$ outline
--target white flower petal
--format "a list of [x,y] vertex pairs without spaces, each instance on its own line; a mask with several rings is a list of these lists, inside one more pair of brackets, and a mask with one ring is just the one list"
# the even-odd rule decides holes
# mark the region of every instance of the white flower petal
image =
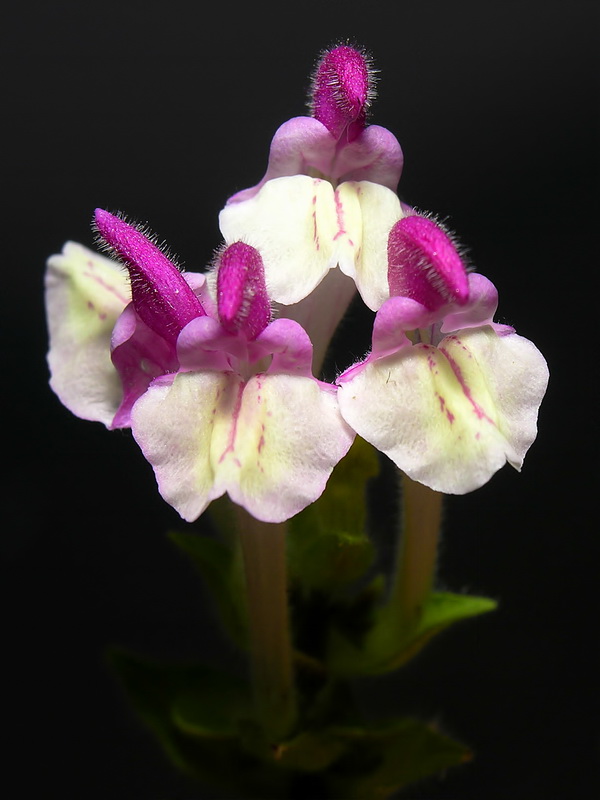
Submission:
[[348,450],[355,435],[339,415],[335,393],[325,389],[313,379],[287,375],[256,375],[246,383],[232,373],[180,373],[169,386],[159,380],[137,401],[132,413],[132,431],[149,462],[153,465],[161,494],[188,521],[197,518],[212,500],[226,492],[258,519],[269,522],[280,522],[293,516],[321,495],[332,469]]
[[50,385],[65,406],[75,414],[84,419],[99,421],[109,426],[122,398],[121,382],[109,356],[111,335],[117,319],[131,298],[127,276],[118,264],[75,243],[67,242],[61,254],[50,257],[46,277],[46,302],[50,345],[48,360],[51,373]]
[[386,187],[366,181],[341,184],[339,190],[342,195],[346,188],[357,193],[361,214],[362,235],[361,248],[357,256],[355,279],[358,290],[366,305],[375,312],[390,297],[388,281],[388,239],[392,226],[404,216],[398,197]]
[[339,266],[344,273],[354,279],[367,305],[375,311],[389,295],[387,280],[387,239],[392,226],[403,215],[397,195],[385,187],[365,181],[343,183],[335,190],[329,181],[298,175],[270,180],[250,199],[230,204],[220,212],[220,227],[226,242],[243,241],[258,249],[263,259],[268,293],[273,301],[288,305],[296,303],[309,295],[331,269]]

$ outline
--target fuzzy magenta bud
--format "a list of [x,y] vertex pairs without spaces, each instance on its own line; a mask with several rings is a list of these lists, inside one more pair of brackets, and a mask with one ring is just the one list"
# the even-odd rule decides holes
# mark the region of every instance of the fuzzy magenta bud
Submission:
[[96,209],[94,223],[97,233],[109,252],[113,254],[124,264],[130,275],[133,305],[138,315],[149,328],[166,340],[174,343],[183,327],[194,318],[205,315],[203,307],[175,264],[170,260],[144,231],[121,218],[101,209]]
[[249,340],[253,340],[263,331],[270,321],[271,312],[269,299],[266,288],[263,261],[258,250],[242,242],[235,242],[224,249],[217,259],[217,302],[219,318],[222,325],[230,334],[242,334]]
[[449,304],[463,305],[468,301],[469,293],[467,272],[455,245],[450,237],[439,225],[429,218],[414,213],[401,219],[393,226],[388,239],[388,280],[391,295],[408,297],[420,303],[432,312]]
[[372,69],[365,53],[347,45],[341,45],[324,53],[313,74],[310,104],[311,114],[325,126],[336,139],[341,139],[344,134],[347,142],[353,141],[365,128],[367,110],[372,100],[374,78]]

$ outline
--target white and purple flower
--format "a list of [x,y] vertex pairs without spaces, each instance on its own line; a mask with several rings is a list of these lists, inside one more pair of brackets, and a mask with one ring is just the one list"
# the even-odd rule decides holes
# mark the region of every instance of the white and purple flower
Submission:
[[62,255],[50,258],[47,282],[47,300],[51,344],[49,358],[52,373],[51,384],[65,406],[81,417],[104,422],[109,427],[130,427],[147,460],[153,465],[161,494],[187,521],[197,518],[212,500],[226,493],[258,519],[276,523],[292,517],[320,495],[333,468],[349,448],[355,435],[340,416],[335,387],[315,379],[311,373],[312,344],[299,323],[283,318],[272,321],[261,256],[255,249],[241,242],[226,247],[217,259],[217,298],[210,297],[203,274],[183,274],[140,229],[105,211],[96,211],[96,225],[100,235],[127,268],[132,290],[116,264],[75,245],[67,245]]
[[[391,227],[405,212],[396,192],[403,165],[403,156],[399,143],[390,131],[375,125],[367,125],[367,111],[373,96],[374,73],[365,53],[347,45],[341,45],[323,54],[314,72],[310,100],[311,116],[292,118],[279,127],[272,141],[266,174],[258,185],[234,194],[220,214],[220,228],[226,243],[242,239],[259,249],[264,259],[267,284],[272,300],[285,305],[300,304],[295,318],[303,321],[304,299],[310,294],[312,303],[323,292],[337,294],[342,315],[357,289],[368,307],[376,311],[389,296],[386,278],[387,265],[385,255],[387,239]],[[319,286],[327,278],[326,288]]]
[[463,494],[482,486],[506,461],[518,470],[537,433],[537,413],[548,382],[548,368],[542,355],[530,341],[517,335],[513,328],[492,322],[498,300],[495,287],[482,274],[468,274],[449,236],[432,219],[412,214],[399,221],[390,232],[388,248],[390,299],[383,304],[375,318],[371,352],[366,359],[345,371],[338,379],[341,414],[356,432],[392,459],[411,478],[441,492]]

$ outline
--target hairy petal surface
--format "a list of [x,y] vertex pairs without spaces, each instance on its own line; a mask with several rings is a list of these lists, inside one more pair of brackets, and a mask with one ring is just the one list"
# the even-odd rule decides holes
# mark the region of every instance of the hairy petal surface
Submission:
[[437,347],[424,344],[403,347],[390,355],[365,362],[364,368],[354,368],[340,378],[339,401],[342,415],[357,433],[390,457],[408,476],[438,491],[453,494],[467,493],[482,485],[507,462],[519,470],[526,453],[536,436],[538,409],[546,389],[548,374],[545,360],[531,342],[515,334],[497,335],[489,325],[448,335]]
[[388,279],[391,294],[408,297],[417,301],[431,311],[452,305],[464,306],[469,301],[469,289],[467,273],[463,262],[453,241],[443,228],[430,218],[416,214],[411,214],[399,220],[391,230],[388,242]]
[[277,522],[290,518],[319,497],[333,468],[351,446],[354,434],[340,416],[334,391],[312,379],[298,376],[258,374],[245,383],[236,373],[179,373],[172,382],[159,378],[135,404],[132,414],[133,433],[145,456],[154,468],[161,494],[186,520],[191,521],[199,516],[211,500],[227,492],[235,502],[243,506],[259,520]]
[[122,398],[121,383],[110,356],[111,335],[117,319],[131,298],[128,279],[123,269],[113,261],[99,255],[76,243],[67,242],[61,254],[50,257],[46,277],[46,300],[50,345],[48,360],[51,373],[50,385],[61,401],[71,412],[83,419],[100,421],[109,427]]
[[374,72],[366,53],[348,45],[340,45],[323,53],[313,75],[310,105],[311,115],[323,123],[336,139],[354,140],[365,127],[367,111],[373,96]]
[[272,300],[287,305],[296,303],[309,295],[331,269],[337,266],[347,275],[353,278],[366,304],[375,311],[389,296],[387,277],[387,240],[391,227],[403,214],[398,197],[387,188],[367,181],[342,183],[336,190],[328,181],[301,176],[271,180],[250,200],[225,206],[220,215],[220,227],[226,242],[244,241],[259,250],[263,259],[268,293]]
[[243,242],[234,242],[219,253],[217,264],[217,297],[218,313],[221,324],[230,333],[241,336],[249,340],[255,339],[268,325],[271,315],[270,301],[266,291],[263,262],[259,252]]
[[181,329],[191,320],[206,313],[197,295],[188,284],[177,267],[154,242],[147,232],[117,216],[101,209],[95,209],[95,224],[101,238],[129,272],[132,290],[132,299],[136,312],[148,327],[166,340],[174,344]]

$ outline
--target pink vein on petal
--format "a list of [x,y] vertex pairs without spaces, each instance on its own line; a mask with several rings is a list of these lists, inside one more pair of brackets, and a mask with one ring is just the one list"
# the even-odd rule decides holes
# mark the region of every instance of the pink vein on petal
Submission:
[[[464,395],[471,404],[474,412],[479,419],[484,419],[491,424],[495,426],[495,422],[485,412],[472,396],[471,391],[466,382],[460,368],[457,363],[445,348],[441,347],[438,349],[443,353],[452,369],[460,385]],[[448,338],[460,343],[459,339],[454,335]]]
[[264,434],[265,430],[265,427],[264,422],[261,426],[261,435],[258,444],[258,453],[260,454],[265,444],[265,438]]
[[[246,385],[243,381],[238,388],[238,392],[232,417],[232,425],[227,446],[219,458],[219,464],[223,462],[227,454],[234,451],[237,432],[237,428],[242,401],[243,393]],[[234,460],[237,466],[242,466],[237,458]]]
[[95,304],[90,300],[87,301],[87,306],[89,310],[97,313],[98,318],[102,321],[106,320],[107,316],[108,316],[106,312],[102,312],[97,310]]
[[90,278],[116,297],[116,298],[126,306],[131,300],[123,297],[115,287],[106,282],[93,272],[94,266],[92,262],[88,262],[87,266],[91,269],[91,272],[84,272],[84,277]]
[[338,191],[336,191],[334,195],[337,221],[338,225],[338,231],[334,237],[334,241],[338,239],[341,236],[345,235],[346,231],[344,225],[344,213],[343,204],[340,199]]
[[319,251],[320,247],[319,237],[317,223],[317,212],[316,208],[317,198],[316,193],[312,199],[313,210],[312,214],[313,222],[313,238],[317,251]]

